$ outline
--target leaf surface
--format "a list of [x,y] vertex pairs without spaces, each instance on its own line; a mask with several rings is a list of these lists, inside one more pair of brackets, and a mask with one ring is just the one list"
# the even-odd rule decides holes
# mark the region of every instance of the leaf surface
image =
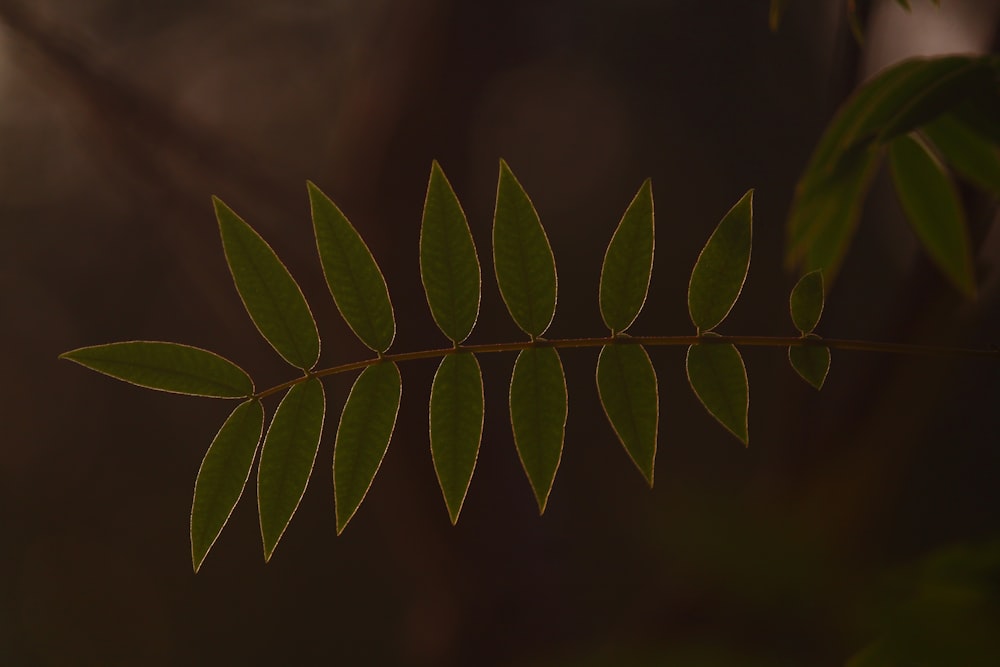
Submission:
[[384,456],[393,432],[401,398],[401,378],[396,363],[383,361],[367,367],[356,379],[342,413],[337,433],[333,462],[333,471],[338,535],[342,532],[359,507],[372,483]]
[[546,235],[533,205],[507,164],[501,159],[493,231],[494,263],[499,288],[503,299],[516,324],[532,338],[540,337],[549,326],[554,316],[556,304],[557,280],[554,257]]
[[280,403],[268,429],[262,449],[258,472],[258,505],[265,558],[269,560],[300,502],[312,472],[321,436],[325,413],[325,398],[321,380],[312,377],[290,388]]
[[803,334],[807,334],[813,331],[819,322],[824,306],[824,284],[821,270],[816,270],[802,276],[796,284],[790,294],[789,303],[791,317],[796,328]]
[[897,194],[903,209],[918,238],[932,259],[957,289],[969,297],[974,297],[976,291],[972,265],[971,250],[966,220],[958,195],[945,170],[924,145],[909,136],[902,136],[893,141],[890,147],[889,160]]
[[561,458],[568,407],[565,378],[559,355],[553,347],[533,347],[520,352],[515,363],[511,381],[509,402],[513,434],[519,457],[533,491],[541,514],[544,510]]
[[67,359],[108,376],[143,387],[167,392],[207,397],[236,398],[248,397],[254,393],[254,384],[246,372],[231,362],[213,352],[177,343],[146,341],[128,341],[80,348],[61,354],[60,358]]
[[381,353],[389,349],[395,337],[395,323],[393,310],[384,277],[369,249],[357,231],[337,206],[313,182],[307,182],[317,247],[326,281],[337,307],[347,324],[363,343],[374,351]]
[[[799,376],[809,384],[818,390],[822,388],[829,370],[831,361],[831,356],[829,348],[822,346],[792,346],[788,348],[789,363]],[[819,338],[814,335],[810,338]]]
[[651,181],[647,179],[632,200],[612,237],[605,255],[600,281],[599,300],[602,317],[606,325],[615,334],[625,331],[634,321],[645,303],[651,276],[654,248],[654,214]]
[[648,354],[640,344],[617,344],[602,347],[598,360],[596,381],[602,406],[611,425],[625,449],[650,486],[653,482],[659,411],[658,391],[656,374]]
[[420,268],[422,281],[433,318],[444,334],[455,343],[463,342],[472,331],[478,315],[481,295],[481,275],[478,257],[467,219],[458,199],[439,164],[435,160],[432,165],[424,207],[420,238]]
[[312,368],[319,358],[320,342],[318,331],[310,309],[301,290],[284,265],[263,238],[217,197],[213,199],[226,259],[237,290],[253,322],[263,336],[288,363],[302,369]]
[[433,462],[446,505],[453,524],[457,522],[476,464],[483,430],[484,408],[483,380],[479,363],[472,353],[460,352],[447,355],[442,359],[432,383],[430,403],[430,439]]
[[1000,147],[967,123],[954,115],[946,114],[921,129],[947,162],[964,178],[996,196],[1000,196]]
[[721,220],[701,252],[691,274],[688,292],[688,306],[692,321],[700,332],[711,330],[724,320],[740,295],[749,268],[752,232],[752,190],[749,190]]
[[748,410],[749,404],[748,385],[745,367],[739,351],[731,344],[706,343],[689,346],[687,354],[686,369],[689,383],[695,394],[710,414],[743,443],[748,445]]
[[200,467],[196,481],[192,505],[190,530],[193,566],[196,573],[228,520],[246,485],[263,431],[264,410],[260,401],[255,399],[240,404],[227,419],[209,447]]

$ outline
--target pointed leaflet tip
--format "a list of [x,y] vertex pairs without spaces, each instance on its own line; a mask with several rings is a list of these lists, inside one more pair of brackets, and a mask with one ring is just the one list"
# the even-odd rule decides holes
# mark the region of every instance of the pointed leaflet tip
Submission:
[[439,164],[434,160],[431,168],[422,218],[419,247],[421,278],[432,315],[437,325],[448,338],[457,344],[465,340],[473,329],[479,312],[481,289],[480,264],[467,219],[458,199]]
[[601,404],[612,427],[628,454],[648,483],[652,488],[657,440],[658,418],[658,391],[656,374],[648,355],[640,344],[614,344],[602,347],[598,360],[596,378]]
[[383,353],[389,349],[395,337],[395,325],[394,314],[385,280],[378,265],[361,236],[334,202],[311,181],[307,181],[316,243],[323,270],[329,289],[339,311],[351,329],[366,346],[379,353]]
[[341,534],[359,507],[370,487],[383,459],[394,429],[401,396],[401,378],[395,362],[382,361],[366,368],[355,381],[342,412],[336,438],[333,461],[333,471],[337,535]]
[[632,200],[615,231],[606,251],[600,280],[599,301],[602,318],[613,334],[624,332],[635,320],[645,303],[652,270],[654,247],[654,211],[650,178],[646,179]]
[[316,325],[302,291],[285,266],[264,239],[249,225],[218,198],[213,198],[226,260],[238,292],[250,317],[261,334],[288,363],[303,370],[312,368],[319,359],[320,341]]
[[789,299],[789,305],[791,317],[795,326],[803,335],[811,333],[817,325],[821,317],[824,305],[824,288],[822,271],[818,269],[802,276],[791,291]]
[[748,446],[748,414],[749,400],[746,370],[741,355],[734,345],[726,343],[703,343],[690,346],[687,353],[686,370],[689,383],[696,396],[709,413],[744,444]]
[[196,574],[226,524],[246,485],[263,430],[264,412],[261,402],[255,399],[240,404],[226,420],[205,454],[196,479],[190,522],[190,532],[193,568]]
[[753,192],[752,188],[735,204],[719,223],[699,255],[691,275],[688,292],[688,304],[691,318],[699,333],[712,330],[725,319],[741,293],[749,269],[752,234],[752,206]]
[[[791,366],[801,378],[817,390],[821,389],[827,376],[831,362],[831,356],[829,348],[825,346],[805,345],[803,346],[789,346],[788,351],[788,357]],[[807,338],[819,340],[818,336],[808,334]]]
[[557,279],[555,261],[549,242],[533,204],[507,164],[501,159],[494,219],[493,236],[494,266],[501,295],[515,323],[533,339],[542,335],[550,325],[555,313],[557,292]]
[[535,496],[540,514],[544,512],[561,458],[568,407],[566,383],[562,365],[556,349],[551,347],[531,347],[520,352],[515,363],[511,380],[509,399],[510,416],[516,449]]

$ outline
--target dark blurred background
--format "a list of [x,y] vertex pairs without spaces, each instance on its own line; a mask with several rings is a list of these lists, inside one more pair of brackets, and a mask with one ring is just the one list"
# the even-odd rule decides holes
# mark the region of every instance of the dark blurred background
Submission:
[[[0,406],[0,665],[69,665],[840,665],[866,647],[909,646],[925,664],[999,664],[1000,534],[1000,373],[995,363],[835,352],[827,385],[819,395],[793,375],[781,351],[748,348],[751,446],[746,450],[707,415],[685,385],[682,349],[654,348],[662,410],[655,489],[649,490],[605,423],[594,389],[595,350],[566,351],[570,406],[564,456],[545,515],[540,518],[512,442],[505,399],[513,355],[483,356],[488,414],[478,467],[457,528],[450,525],[429,457],[426,411],[434,361],[407,364],[398,428],[367,500],[342,536],[336,538],[330,469],[334,427],[352,377],[330,378],[327,427],[312,482],[271,563],[263,564],[253,494],[246,494],[198,576],[192,574],[187,533],[192,486],[202,456],[231,404],[143,391],[55,359],[68,348],[127,339],[175,340],[218,351],[248,369],[262,388],[292,377],[245,315],[224,263],[209,196],[223,197],[268,239],[301,283],[321,327],[324,367],[366,357],[332,305],[315,256],[304,181],[311,178],[338,202],[366,238],[385,271],[399,322],[394,352],[441,346],[418,280],[417,239],[429,162],[439,159],[464,203],[484,266],[484,295],[475,344],[519,338],[499,298],[488,257],[498,157],[507,159],[539,209],[557,259],[561,293],[550,337],[604,335],[597,303],[598,269],[614,226],[644,177],[652,176],[659,236],[650,295],[635,334],[687,334],[685,285],[698,251],[721,216],[749,188],[756,187],[754,256],[743,297],[721,330],[728,333],[792,335],[786,296],[796,277],[782,268],[784,221],[798,174],[839,102],[870,73],[910,54],[996,50],[1000,3],[993,0],[914,0],[911,15],[891,1],[858,4],[867,39],[861,47],[848,32],[843,0],[792,2],[777,34],[768,30],[768,2],[595,1],[209,0],[1,0],[0,5],[0,342],[4,351]],[[964,303],[920,253],[883,176],[877,183],[818,332],[824,335],[979,347],[1000,342],[1000,242],[995,203],[965,192],[976,246],[981,298]]]

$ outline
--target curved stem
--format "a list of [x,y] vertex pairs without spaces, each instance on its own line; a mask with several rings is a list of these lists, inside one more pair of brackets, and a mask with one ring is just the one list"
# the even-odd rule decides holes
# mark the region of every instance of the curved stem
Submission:
[[1000,349],[971,349],[832,338],[719,335],[703,336],[630,336],[620,334],[616,336],[585,338],[550,339],[538,338],[533,341],[468,345],[455,345],[451,347],[381,355],[377,357],[312,371],[303,376],[255,393],[252,398],[260,399],[283,391],[311,377],[323,377],[365,368],[382,361],[403,362],[424,359],[440,358],[450,354],[469,352],[480,354],[519,351],[533,347],[574,348],[589,348],[615,344],[640,344],[648,346],[687,346],[695,344],[731,344],[742,347],[792,347],[823,346],[834,349],[921,356],[950,357],[974,357],[1000,360]]

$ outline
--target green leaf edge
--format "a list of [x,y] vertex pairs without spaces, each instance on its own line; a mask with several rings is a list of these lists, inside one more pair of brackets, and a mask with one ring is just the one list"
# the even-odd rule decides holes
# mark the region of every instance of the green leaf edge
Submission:
[[[825,305],[825,288],[822,270],[816,269],[805,274],[798,280],[789,295],[789,310],[793,323],[802,335],[810,334],[820,322]],[[820,296],[818,309],[814,317],[802,319],[796,315],[796,298],[803,294],[803,290],[810,288],[810,283],[818,279],[819,283]]]
[[[749,446],[749,383],[745,364],[737,346],[726,343],[735,350],[739,358],[743,372],[744,382],[747,387],[747,403],[744,420],[744,424],[746,428],[746,437],[742,436],[734,431],[720,419],[715,414],[704,402],[692,383],[688,366],[688,359],[691,350],[695,345],[689,346],[685,361],[685,371],[688,383],[696,397],[710,415],[715,420],[747,447]],[[711,343],[710,345],[719,345]]]
[[595,371],[595,382],[598,388],[598,396],[607,421],[630,459],[651,488],[654,486],[655,462],[658,450],[659,422],[660,411],[659,406],[659,381],[650,357],[644,346],[636,345],[645,356],[653,375],[656,407],[656,424],[654,430],[653,453],[650,472],[648,476],[625,445],[624,441],[609,413],[600,390],[599,374],[600,356],[609,346],[603,346],[600,352],[597,367]]
[[[599,294],[598,298],[602,319],[613,335],[625,332],[636,320],[644,307],[647,300],[655,254],[655,208],[652,193],[651,178],[647,178],[640,187],[627,207],[614,232],[605,252],[599,283]],[[610,253],[632,209],[643,196],[648,196],[650,205],[650,217],[652,221],[652,237],[649,262],[646,272],[645,287],[642,298],[635,313],[625,325],[617,329],[608,322],[608,316],[605,310],[605,279]]]
[[[829,348],[825,346],[816,346],[826,351],[826,369],[818,383],[815,383],[801,371],[793,360],[793,349],[804,349],[804,347],[795,348],[790,346],[788,349],[788,356],[789,364],[799,377],[809,385],[818,391],[821,390],[829,373],[832,360]],[[802,337],[819,340],[821,338],[812,334],[808,334]]]

